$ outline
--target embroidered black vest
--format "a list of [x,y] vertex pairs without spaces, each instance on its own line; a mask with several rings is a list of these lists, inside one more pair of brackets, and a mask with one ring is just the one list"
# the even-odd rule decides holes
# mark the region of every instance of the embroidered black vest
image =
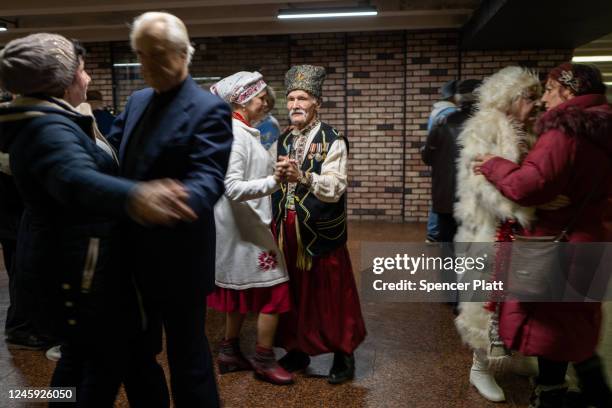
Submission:
[[[298,222],[299,236],[302,246],[309,256],[320,256],[328,253],[346,243],[347,239],[346,206],[346,191],[341,197],[337,203],[321,202],[305,185],[298,183],[295,190],[295,209]],[[306,147],[304,160],[300,170],[320,174],[323,163],[332,144],[341,137],[348,144],[348,140],[335,129],[322,122],[320,128],[310,145]],[[282,184],[280,189],[272,195],[273,214],[275,225],[281,226],[287,210],[287,184]],[[291,151],[294,135],[289,132],[280,136],[277,143],[277,156],[288,156]]]

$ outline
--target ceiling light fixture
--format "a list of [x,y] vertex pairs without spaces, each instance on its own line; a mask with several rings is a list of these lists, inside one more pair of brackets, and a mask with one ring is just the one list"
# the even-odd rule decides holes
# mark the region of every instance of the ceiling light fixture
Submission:
[[202,77],[193,77],[193,80],[200,82],[204,82],[217,81],[221,79],[221,77],[217,76],[204,76]]
[[281,9],[278,13],[278,19],[301,19],[324,18],[351,17],[374,16],[378,14],[377,8],[373,6],[364,6],[362,7],[328,8],[306,9]]
[[13,27],[18,27],[18,20],[11,20],[4,18],[0,17],[0,32],[5,32],[9,30],[9,24]]
[[5,32],[9,30],[9,26],[11,27],[15,27],[15,28],[19,27],[19,20],[8,20],[10,19],[0,17],[0,33]]
[[113,67],[138,67],[142,65],[139,63],[115,63],[114,62]]
[[574,57],[572,58],[572,62],[580,63],[583,62],[612,62],[612,55],[601,55],[599,56],[582,56]]

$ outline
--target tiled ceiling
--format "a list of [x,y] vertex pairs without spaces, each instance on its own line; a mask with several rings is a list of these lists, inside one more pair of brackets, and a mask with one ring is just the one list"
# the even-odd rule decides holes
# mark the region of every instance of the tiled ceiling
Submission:
[[[578,57],[603,56],[612,57],[612,33],[600,38],[575,49],[574,55]],[[607,85],[608,92],[607,93],[609,102],[612,102],[612,61],[606,62],[592,62],[593,65],[597,66],[602,73],[604,81]]]
[[187,23],[193,37],[340,31],[356,31],[406,29],[457,28],[466,22],[480,2],[475,0],[374,0],[366,3],[377,6],[380,14],[376,17],[309,21],[281,21],[276,18],[279,9],[289,8],[340,7],[363,5],[364,1],[342,1],[308,0],[297,2],[290,2],[278,0],[164,0],[108,0],[102,1],[68,0],[53,1],[41,0],[21,0],[17,1],[1,1],[0,6],[0,18],[10,21],[8,32],[0,33],[0,44],[32,32],[51,31],[86,41],[105,40],[123,40],[127,38],[128,25],[134,16],[149,10],[165,10],[177,15]]
[[[607,35],[580,47],[576,49],[574,55],[577,56],[605,56],[612,57],[612,33]],[[593,62],[602,72],[605,81],[612,84],[612,61],[610,62]]]

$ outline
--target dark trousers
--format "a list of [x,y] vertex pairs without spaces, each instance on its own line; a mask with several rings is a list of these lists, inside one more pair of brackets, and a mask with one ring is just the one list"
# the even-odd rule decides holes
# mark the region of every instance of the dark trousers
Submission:
[[546,359],[542,357],[538,357],[538,369],[539,373],[537,379],[538,384],[548,386],[563,384],[565,382],[565,378],[568,366],[568,362],[559,362]]
[[453,242],[454,237],[457,231],[457,224],[452,214],[446,213],[437,213],[438,219],[438,237],[437,242]]
[[[457,231],[457,224],[452,214],[448,213],[441,213],[436,213],[437,225],[437,237],[436,241],[441,245],[442,255],[444,257],[454,257],[454,237]],[[444,270],[441,277],[444,282],[453,283],[457,281],[457,276],[455,272],[451,270],[450,271]],[[446,295],[446,302],[456,307],[459,299],[459,295],[458,291],[449,291]]]
[[4,239],[0,241],[2,246],[4,261],[9,280],[9,306],[7,311],[7,315],[5,323],[5,332],[8,337],[15,336],[26,337],[32,333],[31,321],[28,317],[27,303],[19,300],[24,296],[23,291],[20,291],[18,281],[20,278],[16,272],[15,264],[16,244],[16,240]]
[[[10,259],[7,266],[7,270],[9,278],[9,291],[10,303],[5,324],[5,333],[10,340],[16,343],[27,344],[35,337],[38,341],[53,345],[55,340],[48,330],[47,323],[44,319],[39,319],[41,299],[46,291],[41,290],[40,277],[46,276],[42,270],[40,276],[28,275],[24,268],[28,242],[27,233],[19,236],[19,240],[2,240],[3,248],[9,248]],[[26,211],[20,220],[19,231],[28,231],[31,227],[31,218]]]
[[196,302],[182,300],[178,294],[174,299],[149,301],[146,297],[144,301],[147,319],[147,330],[141,341],[136,343],[134,349],[131,353],[129,374],[125,383],[126,391],[131,407],[169,407],[168,394],[164,374],[154,356],[161,350],[162,325],[165,331],[166,342],[171,381],[172,397],[177,408],[206,407],[214,408],[219,407],[219,398],[209,345],[205,332],[206,307],[204,298]]
[[56,366],[51,382],[50,387],[76,387],[77,403],[58,402],[50,403],[49,408],[64,407],[91,408],[112,408],[114,404],[123,377],[124,377],[127,354],[121,355],[118,348],[114,348],[109,343],[101,344],[97,347],[87,346],[79,346],[69,343],[64,343],[61,349],[62,356]]
[[16,241],[9,239],[0,239],[0,243],[2,246],[4,264],[7,271],[9,275],[13,264],[16,247]]
[[[120,384],[127,378],[133,342],[141,334],[137,298],[133,285],[129,277],[122,275],[104,250],[107,246],[101,245],[100,257],[102,261],[98,266],[105,266],[97,269],[89,292],[80,296],[73,306],[75,312],[58,311],[62,314],[55,327],[61,339],[61,358],[57,364],[51,382],[51,387],[76,387],[77,395],[77,403],[55,403],[50,407],[113,408]],[[73,315],[78,323],[73,326],[60,324]]]
[[15,326],[16,308],[15,280],[13,266],[16,249],[16,240],[2,239],[1,241],[4,263],[9,280],[9,306],[7,312],[7,316],[5,324],[5,333],[9,334],[11,328]]
[[[574,363],[574,367],[579,380],[585,406],[593,406],[597,408],[608,408],[612,407],[612,393],[608,385],[607,379],[604,373],[604,368],[598,355],[594,354],[591,358],[578,363]],[[568,364],[567,362],[559,362],[546,359],[542,357],[538,357],[539,374],[537,378],[537,383],[541,385],[559,385],[564,383]]]

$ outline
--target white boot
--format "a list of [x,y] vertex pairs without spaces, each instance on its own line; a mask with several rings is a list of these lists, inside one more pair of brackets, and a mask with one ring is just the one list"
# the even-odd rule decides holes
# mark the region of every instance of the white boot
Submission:
[[479,351],[474,351],[473,356],[473,364],[470,371],[470,382],[478,391],[486,399],[493,402],[501,402],[505,401],[505,396],[503,391],[496,382],[495,379],[488,366],[488,359],[485,352]]

